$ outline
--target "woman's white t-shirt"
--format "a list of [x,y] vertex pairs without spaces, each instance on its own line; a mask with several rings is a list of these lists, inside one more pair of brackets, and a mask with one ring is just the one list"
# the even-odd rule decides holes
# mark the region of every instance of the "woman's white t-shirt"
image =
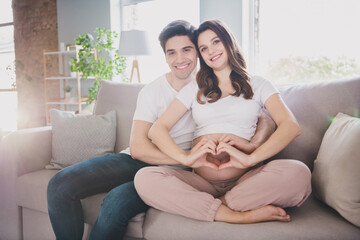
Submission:
[[241,94],[239,97],[229,95],[229,96],[222,98],[213,103],[208,103],[203,95],[201,100],[205,101],[205,104],[198,103],[196,97],[197,97],[198,87],[195,81],[190,83],[182,89],[176,97],[178,99],[184,104],[187,109],[191,110],[194,121],[196,125],[196,129],[194,135],[194,139],[203,135],[218,133],[231,133],[243,138],[250,140],[255,133],[258,119],[266,101],[271,95],[279,93],[279,91],[273,86],[271,82],[258,76],[251,77],[250,83],[254,94],[252,99],[244,99]]

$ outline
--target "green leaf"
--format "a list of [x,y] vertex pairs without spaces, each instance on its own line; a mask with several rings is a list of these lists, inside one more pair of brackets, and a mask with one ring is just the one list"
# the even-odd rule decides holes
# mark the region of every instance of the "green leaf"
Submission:
[[[116,47],[114,47],[114,39],[118,37],[117,32],[102,28],[96,28],[94,31],[94,37],[91,33],[81,34],[75,39],[75,44],[82,46],[78,53],[78,60],[73,57],[70,61],[70,66],[72,71],[79,71],[82,75],[82,79],[85,80],[91,76],[95,76],[95,81],[93,86],[88,89],[89,96],[88,97],[88,103],[90,103],[96,99],[96,95],[100,86],[100,79],[111,80],[115,74],[117,75],[124,72],[126,68],[126,58],[122,56],[120,58],[117,53]],[[94,59],[94,48],[97,52],[97,60]]]

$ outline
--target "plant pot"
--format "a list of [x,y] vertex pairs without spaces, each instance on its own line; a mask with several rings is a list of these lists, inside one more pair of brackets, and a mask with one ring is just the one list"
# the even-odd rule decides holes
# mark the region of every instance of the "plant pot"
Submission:
[[77,76],[77,72],[70,72],[70,76],[73,78],[76,78]]
[[65,99],[70,99],[71,97],[71,92],[65,92]]

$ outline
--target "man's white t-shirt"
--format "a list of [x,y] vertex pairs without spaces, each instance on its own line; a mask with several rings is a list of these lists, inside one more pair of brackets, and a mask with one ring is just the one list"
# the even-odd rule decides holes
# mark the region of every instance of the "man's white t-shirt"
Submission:
[[205,104],[198,103],[197,98],[198,87],[194,80],[182,89],[176,97],[178,99],[184,104],[187,109],[191,110],[194,121],[196,125],[196,129],[194,135],[194,139],[203,135],[218,133],[231,133],[251,141],[251,139],[256,132],[257,122],[266,101],[270,96],[279,92],[270,82],[258,76],[251,77],[250,83],[254,94],[252,99],[244,99],[241,95],[238,97],[229,95],[229,96],[222,98],[213,103],[206,102],[206,97],[202,96],[202,101],[205,101]]
[[[175,98],[178,93],[169,83],[166,78],[166,75],[162,75],[162,76],[143,87],[139,93],[137,101],[136,109],[132,120],[140,120],[152,123],[154,123],[167,108],[170,104]],[[191,115],[191,111],[188,111],[174,126],[169,133],[174,140],[176,144],[186,151],[190,150],[191,148],[193,136],[195,129],[195,124]],[[129,148],[121,152],[125,153],[130,154]]]

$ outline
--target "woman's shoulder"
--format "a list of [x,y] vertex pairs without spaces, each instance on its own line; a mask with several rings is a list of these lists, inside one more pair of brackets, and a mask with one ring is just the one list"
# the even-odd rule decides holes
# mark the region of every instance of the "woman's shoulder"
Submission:
[[250,81],[251,86],[253,89],[253,91],[259,90],[265,88],[275,88],[274,84],[269,80],[268,80],[263,77],[258,75],[253,75],[255,76],[251,76]]
[[272,83],[272,82],[260,76],[252,76],[250,82],[251,85],[254,93],[254,98],[256,99],[260,99],[264,104],[266,100],[266,99],[273,94],[278,93],[280,92],[276,89],[276,88]]
[[261,76],[257,75],[253,75],[252,77],[251,75],[250,82],[253,87],[261,85],[267,83],[271,82],[270,81]]
[[177,94],[176,98],[182,102],[188,109],[190,109],[193,103],[196,98],[196,95],[198,90],[198,86],[195,80],[193,80],[181,89],[179,93]]

